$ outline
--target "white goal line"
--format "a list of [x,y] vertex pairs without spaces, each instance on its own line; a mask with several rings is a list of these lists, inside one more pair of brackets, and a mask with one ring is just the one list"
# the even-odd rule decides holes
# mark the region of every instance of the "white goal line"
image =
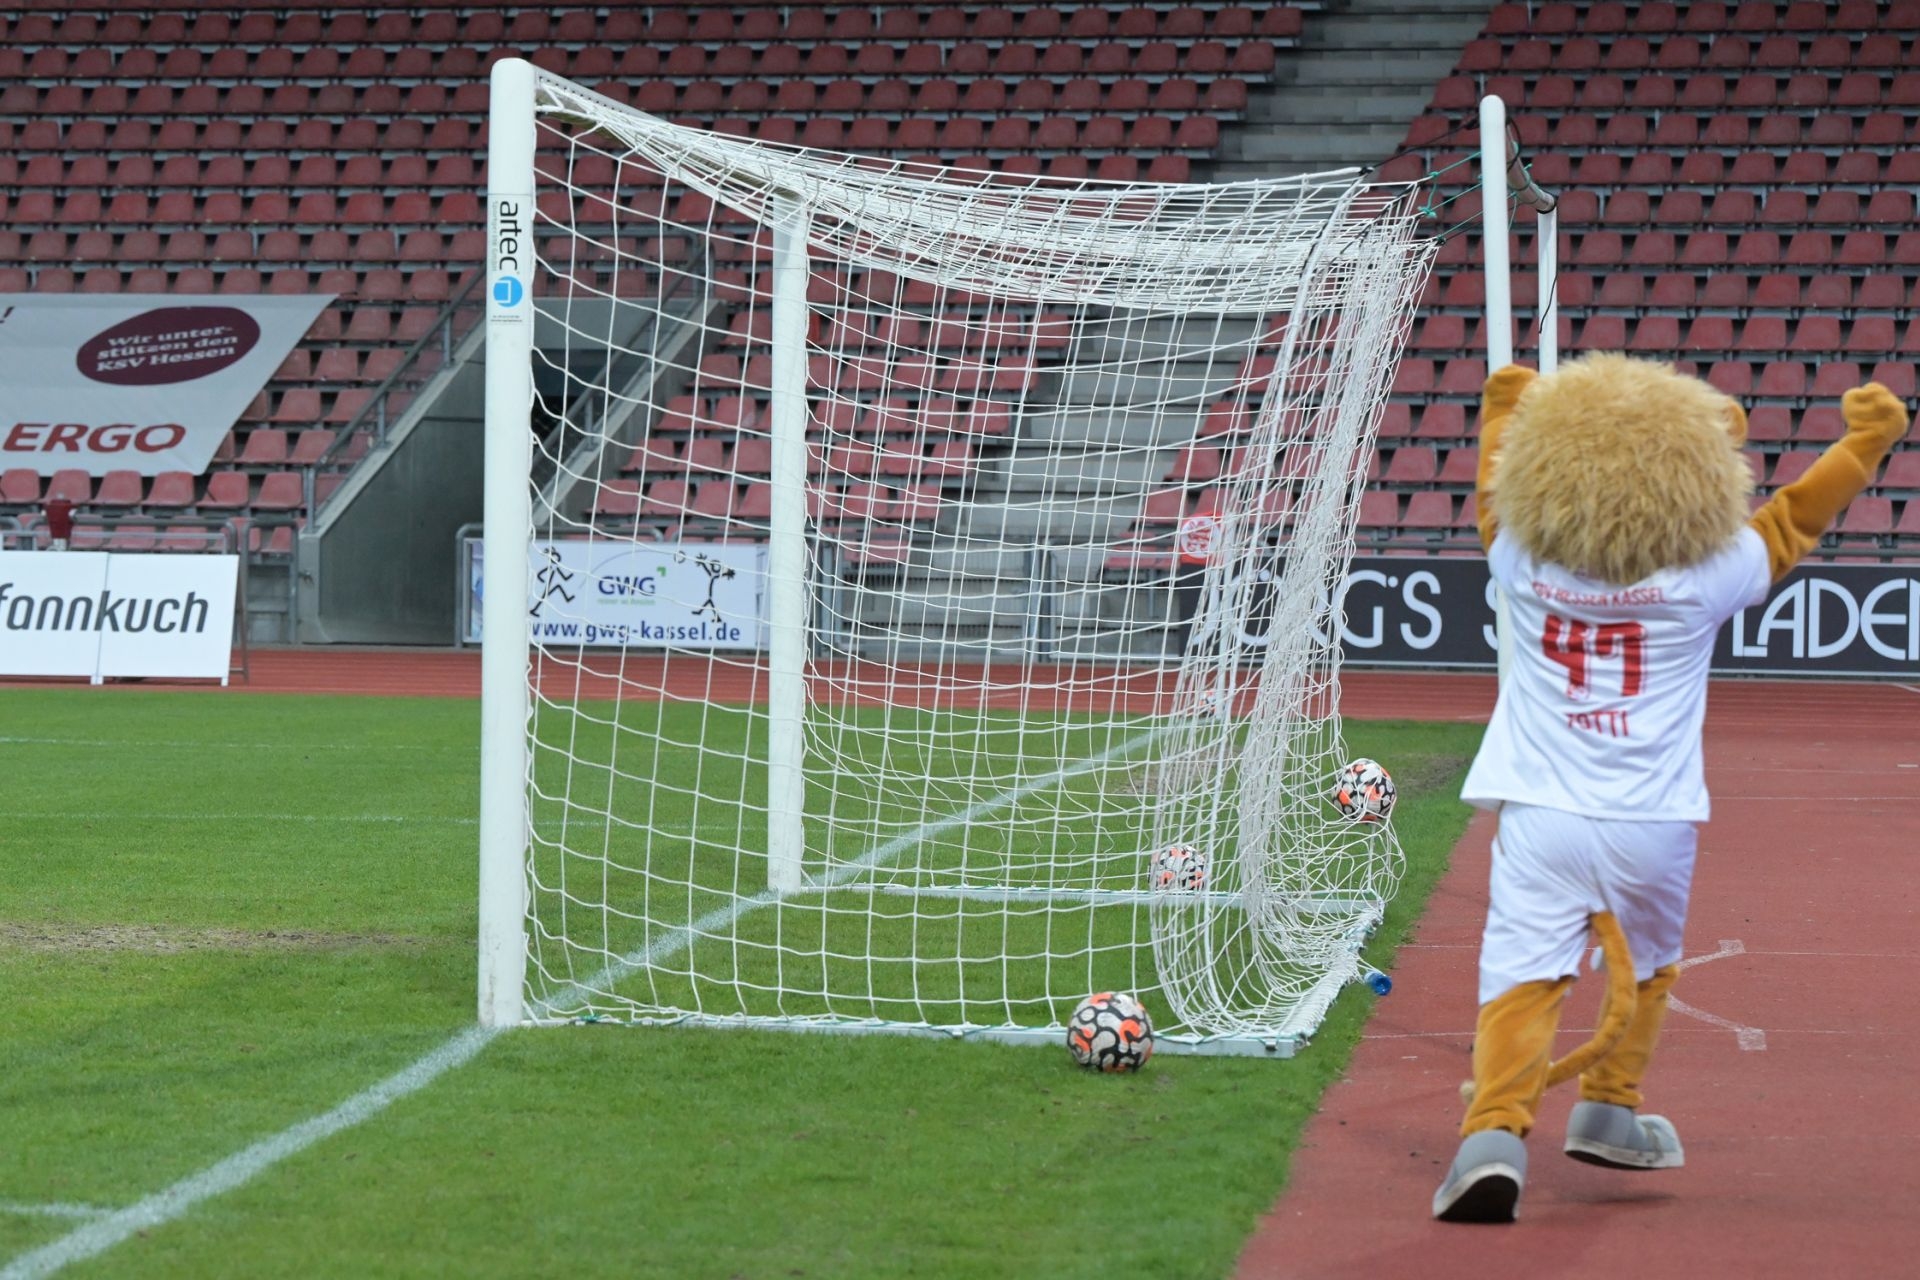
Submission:
[[[1172,727],[1166,723],[1135,735],[1101,753],[1040,776],[946,816],[922,824],[875,847],[861,856],[803,884],[797,893],[847,887],[860,875],[883,866],[923,841],[976,820],[1071,779],[1093,771],[1151,745]],[[587,980],[570,983],[538,1002],[550,1010],[574,997],[605,990],[660,959],[692,944],[697,938],[730,925],[751,911],[780,902],[782,893],[769,889],[716,909],[671,932],[653,944],[617,958]]]
[[[133,1236],[176,1220],[201,1202],[244,1185],[264,1171],[332,1135],[366,1121],[396,1101],[421,1090],[448,1071],[467,1063],[505,1029],[476,1026],[463,1030],[405,1068],[354,1095],[331,1110],[266,1138],[125,1208],[107,1212],[46,1245],[17,1256],[0,1269],[0,1280],[37,1280],[109,1250]],[[898,856],[915,843],[1104,765],[1152,743],[1168,726],[1160,726],[1132,737],[1101,754],[1054,771],[885,842],[836,873],[850,877]],[[691,943],[698,936],[779,900],[777,895],[766,891],[711,912],[642,951],[618,958],[587,982],[593,986],[606,986]]]

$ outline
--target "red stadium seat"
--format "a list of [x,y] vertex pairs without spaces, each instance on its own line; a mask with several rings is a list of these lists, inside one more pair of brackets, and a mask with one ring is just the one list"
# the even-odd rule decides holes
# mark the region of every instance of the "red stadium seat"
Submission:
[[1358,515],[1359,528],[1379,533],[1391,530],[1399,526],[1399,497],[1393,493],[1376,490],[1369,490],[1363,494]]
[[258,428],[249,433],[245,447],[238,460],[242,466],[269,467],[285,466],[289,459],[289,440],[286,431],[270,428]]
[[122,507],[137,506],[142,502],[144,491],[143,478],[136,472],[129,470],[115,470],[107,473],[102,479],[98,490],[93,497],[93,505],[105,507]]
[[236,471],[222,471],[209,474],[207,486],[197,505],[204,509],[239,509],[248,506],[251,487],[249,477],[244,473]]
[[257,510],[291,510],[302,507],[304,503],[302,475],[298,472],[282,471],[268,474],[262,481],[259,491],[252,504]]
[[1437,455],[1432,449],[1421,446],[1403,446],[1395,450],[1381,477],[1388,484],[1423,485],[1435,481],[1439,471]]
[[1428,531],[1446,531],[1454,528],[1455,518],[1452,494],[1438,491],[1416,492],[1409,497],[1403,521],[1406,528]]
[[1908,448],[1897,451],[1891,455],[1879,479],[1878,487],[1884,490],[1896,490],[1910,492],[1920,492],[1920,450]]
[[1428,405],[1422,413],[1416,435],[1421,438],[1454,439],[1465,438],[1468,434],[1468,429],[1465,409],[1459,404],[1444,403]]

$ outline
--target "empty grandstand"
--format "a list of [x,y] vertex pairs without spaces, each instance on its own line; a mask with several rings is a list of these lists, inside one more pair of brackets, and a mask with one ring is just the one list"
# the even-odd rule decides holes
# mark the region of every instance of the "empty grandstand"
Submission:
[[[1385,178],[1430,180],[1436,227],[1452,227],[1399,372],[1362,514],[1363,538],[1382,547],[1446,550],[1467,544],[1474,405],[1485,351],[1473,167],[1473,104],[1483,91],[1506,96],[1540,181],[1562,190],[1561,345],[1659,355],[1700,371],[1751,409],[1753,467],[1764,488],[1791,479],[1838,429],[1837,393],[1873,376],[1909,397],[1920,338],[1920,233],[1912,228],[1920,85],[1912,66],[1920,6],[1901,3],[1355,3],[1313,6],[1091,5],[1012,8],[726,4],[536,11],[470,3],[403,11],[20,8],[0,21],[0,292],[332,296],[333,301],[242,416],[204,474],[87,474],[8,461],[0,478],[0,520],[35,528],[46,499],[70,499],[81,516],[77,544],[131,549],[230,538],[250,554],[249,627],[257,639],[445,641],[455,615],[454,533],[479,515],[475,409],[485,70],[515,53],[645,111],[743,136],[1004,173],[1172,182],[1322,168],[1336,157],[1381,159]],[[1068,341],[1044,316],[921,315],[909,290],[898,327],[837,340],[916,345],[943,368],[1005,320],[991,385],[941,384],[906,433],[897,406],[844,387],[814,464],[843,506],[934,528],[945,506],[1005,498],[1022,436],[1081,393],[1047,378]],[[688,376],[632,429],[601,514],[692,535],[759,515],[765,496],[753,423],[767,406],[747,316],[723,298],[706,336],[675,354]],[[1105,569],[1118,583],[1165,569],[1172,526],[1235,467],[1250,406],[1225,395],[1167,438],[1150,474],[1100,480],[1135,492]],[[1920,452],[1905,449],[1846,518],[1829,552],[1850,557],[1902,556],[1920,535]],[[945,413],[968,429],[927,434]],[[1519,270],[1534,254],[1523,219]]]

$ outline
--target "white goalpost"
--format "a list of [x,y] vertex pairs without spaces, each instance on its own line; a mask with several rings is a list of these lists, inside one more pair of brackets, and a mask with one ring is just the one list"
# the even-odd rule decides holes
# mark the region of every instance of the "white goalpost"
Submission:
[[[1558,350],[1557,271],[1557,199],[1538,185],[1524,167],[1517,143],[1510,137],[1505,102],[1496,95],[1486,95],[1479,104],[1483,218],[1489,375],[1513,362],[1515,354],[1511,269],[1510,204],[1526,204],[1536,211],[1538,349],[1537,360],[1540,373],[1552,373],[1557,367]],[[1504,681],[1510,662],[1508,609],[1504,595],[1496,596],[1497,670]]]
[[[510,59],[495,66],[490,126],[479,995],[484,1024],[613,1021],[1055,1040],[1084,995],[1122,989],[1146,1000],[1161,1050],[1286,1055],[1313,1032],[1341,986],[1367,974],[1359,955],[1403,869],[1392,825],[1351,822],[1329,802],[1333,774],[1348,761],[1338,711],[1340,597],[1378,419],[1435,246],[1417,233],[1414,191],[1351,171],[1210,186],[1063,181],[786,146],[671,124]],[[1212,613],[1182,619],[1174,529],[1202,502],[1218,519],[1200,595]],[[1154,856],[1179,845],[1203,870],[1174,886],[1154,879]]]

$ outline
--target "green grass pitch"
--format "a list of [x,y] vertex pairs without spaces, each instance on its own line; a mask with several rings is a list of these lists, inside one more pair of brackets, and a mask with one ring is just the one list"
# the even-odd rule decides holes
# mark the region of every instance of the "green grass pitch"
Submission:
[[[1291,1062],[1159,1057],[1137,1078],[1088,1077],[1053,1050],[887,1038],[586,1027],[513,1032],[425,1090],[73,1271],[87,1276],[785,1276],[1222,1275],[1281,1185],[1300,1128],[1356,1041],[1372,998],[1356,988],[1341,996],[1313,1045]],[[68,690],[0,690],[0,985],[8,993],[8,1028],[0,1043],[0,1263],[77,1225],[27,1209],[56,1204],[119,1208],[334,1105],[425,1054],[472,1020],[478,705],[463,701]],[[1466,823],[1456,786],[1478,727],[1348,724],[1349,746],[1395,769],[1408,876],[1368,956],[1387,963]]]

